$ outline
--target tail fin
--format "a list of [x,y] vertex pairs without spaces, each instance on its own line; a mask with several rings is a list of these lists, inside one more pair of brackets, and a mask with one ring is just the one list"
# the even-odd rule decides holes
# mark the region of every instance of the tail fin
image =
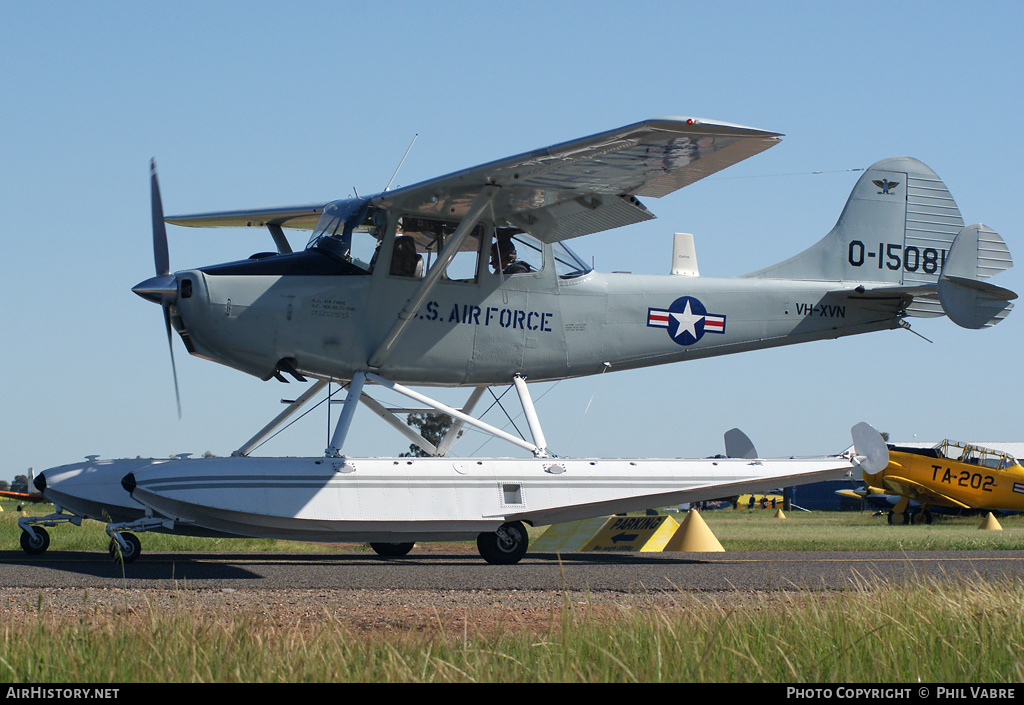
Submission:
[[898,156],[872,164],[858,180],[834,228],[818,243],[788,260],[744,276],[755,278],[850,282],[881,284],[884,290],[899,288],[914,299],[906,306],[906,316],[937,316],[945,314],[961,326],[977,328],[994,324],[1009,312],[1014,293],[980,281],[1013,266],[1009,251],[998,234],[981,224],[965,228],[960,212],[946,186],[931,169],[916,159]]
[[951,244],[964,225],[960,212],[946,187],[932,170],[918,160],[903,157],[883,160],[868,168],[856,184],[834,228],[820,241],[800,254],[780,263],[746,275],[750,277],[829,281],[860,281],[883,282],[901,285],[935,284]]
[[757,452],[752,442],[746,434],[736,427],[726,432],[724,436],[726,451],[726,456],[730,458],[736,458],[757,459]]

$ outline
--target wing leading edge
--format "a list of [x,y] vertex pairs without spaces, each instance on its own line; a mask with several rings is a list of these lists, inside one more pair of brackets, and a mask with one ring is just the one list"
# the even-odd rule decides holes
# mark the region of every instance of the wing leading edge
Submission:
[[[555,242],[655,218],[636,197],[661,197],[776,145],[781,134],[725,123],[691,118],[661,118],[646,121],[477,166],[378,195],[372,199],[372,206],[396,209],[411,216],[460,221],[484,186],[501,187],[489,210],[496,222],[526,230],[543,241]],[[313,230],[325,204],[306,205],[169,216],[167,223],[195,227],[278,227]]]
[[530,232],[543,241],[554,242],[655,218],[636,197],[640,196],[661,197],[776,145],[782,135],[741,126],[690,118],[662,118],[642,122],[467,169],[381,195],[374,203],[426,218],[461,218],[485,184],[501,187],[490,208],[496,222],[502,221]]
[[895,476],[888,476],[882,481],[890,491],[900,495],[906,496],[915,501],[922,503],[934,503],[966,509],[972,509],[969,505],[931,488],[907,478]]
[[167,216],[164,221],[171,224],[192,227],[266,227],[270,225],[293,229],[314,230],[326,203],[306,205],[203,213],[198,214]]

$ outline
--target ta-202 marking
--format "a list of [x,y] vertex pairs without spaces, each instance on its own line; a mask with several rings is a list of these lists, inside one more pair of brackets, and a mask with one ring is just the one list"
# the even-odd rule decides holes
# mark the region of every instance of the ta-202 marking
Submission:
[[992,492],[992,488],[995,484],[995,478],[991,475],[983,475],[979,473],[973,473],[963,470],[958,473],[954,473],[949,467],[945,468],[941,478],[938,473],[944,469],[939,465],[932,465],[933,471],[932,480],[947,484],[955,484],[960,487],[964,488],[968,487],[986,492]]

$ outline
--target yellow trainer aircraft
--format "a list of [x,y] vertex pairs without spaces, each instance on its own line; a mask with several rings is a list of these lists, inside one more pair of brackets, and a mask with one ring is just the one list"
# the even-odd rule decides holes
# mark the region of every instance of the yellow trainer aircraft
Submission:
[[[889,445],[889,464],[877,474],[863,473],[866,494],[882,493],[899,495],[900,499],[888,514],[889,524],[932,523],[931,506],[968,510],[979,509],[1010,511],[1024,511],[1024,467],[1012,456],[1007,453],[975,445],[946,440],[929,449]],[[910,501],[920,503],[920,508],[915,514],[907,511]]]

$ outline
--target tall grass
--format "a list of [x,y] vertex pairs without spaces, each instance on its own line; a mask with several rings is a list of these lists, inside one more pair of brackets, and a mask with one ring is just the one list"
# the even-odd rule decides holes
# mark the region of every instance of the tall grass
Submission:
[[[1024,593],[1014,581],[934,582],[918,576],[901,585],[864,583],[844,592],[681,593],[657,600],[629,599],[620,606],[564,600],[552,608],[547,627],[517,627],[474,631],[472,614],[466,612],[465,628],[454,634],[441,617],[426,629],[402,626],[368,630],[326,611],[318,618],[295,618],[228,608],[196,610],[152,606],[88,607],[69,619],[52,614],[41,592],[29,615],[8,605],[0,622],[0,682],[300,682],[304,681],[503,682],[630,682],[634,681],[763,682],[1020,682],[1024,677]],[[1024,549],[1024,516],[1001,518],[1005,531],[978,531],[979,518],[939,519],[931,526],[892,527],[870,513],[794,513],[782,520],[765,511],[721,510],[702,515],[727,550],[916,550],[968,548]],[[328,550],[325,546],[269,541],[217,540],[145,534],[145,551]],[[100,523],[86,521],[82,527],[64,526],[51,529],[51,550],[104,550],[108,539]],[[19,550],[16,503],[3,501],[0,516],[0,550]],[[27,507],[35,515],[53,510],[43,504]]]
[[186,609],[92,612],[72,624],[50,617],[43,602],[28,627],[4,626],[0,632],[0,681],[7,682],[567,682],[1020,682],[1024,677],[1024,596],[1017,585],[984,582],[938,583],[917,579],[901,586],[865,584],[843,593],[796,592],[712,597],[681,593],[671,606],[602,608],[565,602],[554,608],[549,628],[486,633],[446,633],[442,624],[424,631],[363,632],[325,613],[318,622],[281,625],[258,616],[230,611],[192,615]]

